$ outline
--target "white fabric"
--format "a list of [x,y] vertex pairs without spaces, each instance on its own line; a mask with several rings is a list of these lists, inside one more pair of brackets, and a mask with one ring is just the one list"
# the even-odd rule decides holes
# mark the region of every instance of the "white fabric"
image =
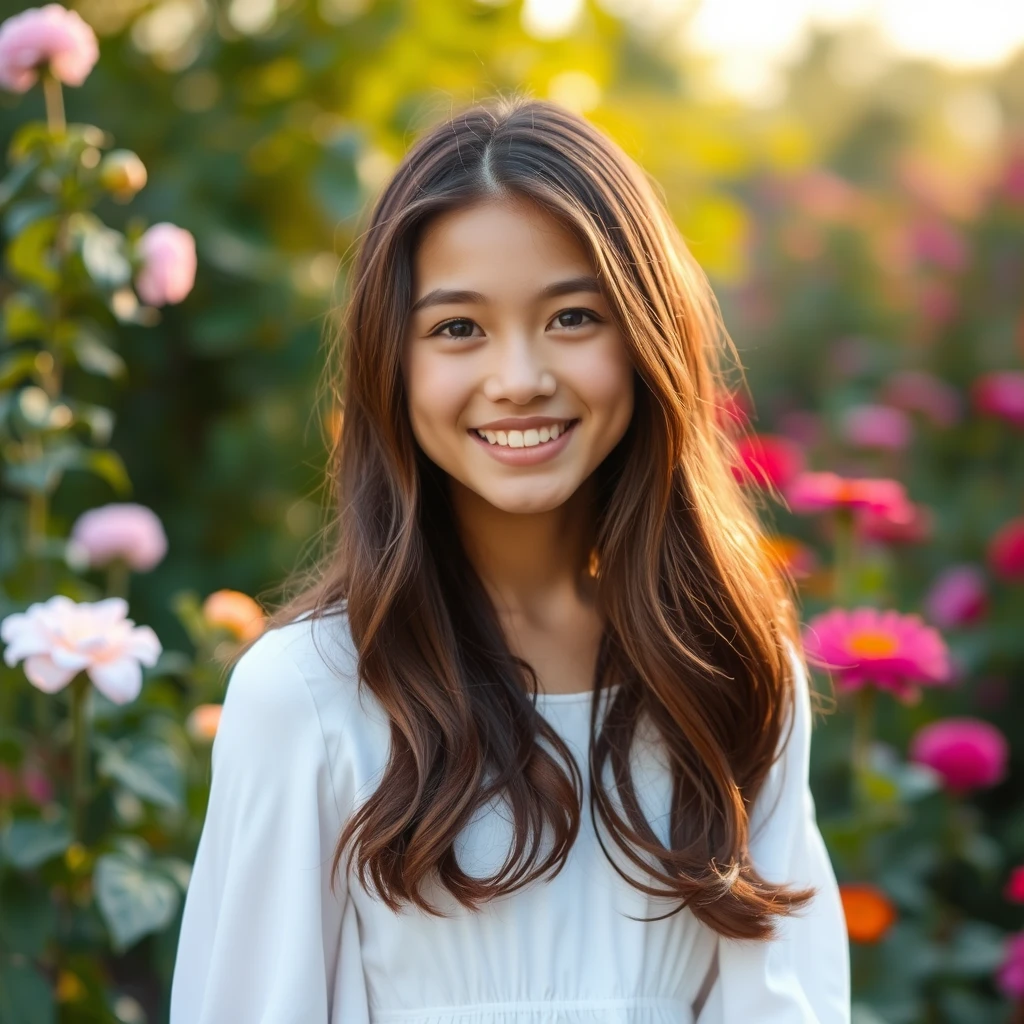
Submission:
[[[686,909],[657,922],[630,919],[662,915],[675,904],[643,895],[612,869],[593,832],[586,764],[590,694],[539,695],[538,708],[565,739],[581,767],[585,785],[580,833],[562,870],[472,914],[436,885],[424,892],[448,917],[432,917],[407,905],[396,915],[344,870],[334,895],[329,890],[329,868],[342,823],[375,789],[386,762],[391,733],[385,715],[369,691],[356,688],[354,649],[342,615],[315,625],[304,617],[261,637],[232,672],[213,749],[212,790],[183,914],[171,993],[170,1024],[587,1024],[849,1024],[849,947],[836,881],[820,835],[807,782],[811,716],[806,677],[801,673],[793,740],[775,766],[754,813],[752,855],[768,878],[818,886],[820,893],[800,918],[780,919],[782,937],[770,943],[723,941]],[[497,805],[482,809],[455,842],[459,864],[472,875],[491,874],[504,860],[512,830]],[[651,745],[638,750],[633,760],[643,810],[665,842],[670,775]],[[631,877],[637,873],[603,830],[604,845]]]

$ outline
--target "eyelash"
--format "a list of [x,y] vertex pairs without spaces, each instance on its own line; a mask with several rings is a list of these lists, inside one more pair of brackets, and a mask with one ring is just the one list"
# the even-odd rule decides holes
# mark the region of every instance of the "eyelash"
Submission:
[[[565,314],[579,312],[590,318],[591,323],[600,323],[604,320],[593,311],[582,307],[571,307],[560,311],[552,317],[553,321]],[[450,319],[438,325],[428,336],[441,336],[442,331],[456,323],[476,323],[469,318],[459,317]],[[561,326],[560,330],[572,331],[581,329],[586,326],[586,322],[570,326]],[[447,335],[452,340],[469,340],[464,337]]]

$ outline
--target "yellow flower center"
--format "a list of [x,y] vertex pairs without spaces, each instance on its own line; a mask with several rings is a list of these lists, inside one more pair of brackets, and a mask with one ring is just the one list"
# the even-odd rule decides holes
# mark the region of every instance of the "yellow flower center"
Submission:
[[898,640],[889,633],[865,631],[850,637],[847,645],[850,652],[864,658],[878,658],[894,654],[899,648]]

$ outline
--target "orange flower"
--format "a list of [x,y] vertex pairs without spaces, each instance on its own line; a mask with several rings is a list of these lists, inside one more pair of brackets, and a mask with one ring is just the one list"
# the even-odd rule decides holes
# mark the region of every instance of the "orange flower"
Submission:
[[186,726],[188,733],[195,739],[206,742],[211,742],[215,737],[221,716],[222,704],[200,704],[189,715]]
[[807,578],[817,566],[817,561],[813,551],[795,538],[782,535],[771,535],[761,534],[760,541],[763,549],[770,559],[782,569],[789,571],[795,578]]
[[264,625],[264,618],[262,609],[251,597],[238,591],[227,589],[222,589],[209,595],[203,603],[203,614],[209,626],[225,628],[239,640],[247,641],[261,635]]
[[896,919],[896,911],[894,905],[880,889],[867,883],[842,883],[839,888],[849,936],[852,941],[863,943],[877,943],[883,938]]

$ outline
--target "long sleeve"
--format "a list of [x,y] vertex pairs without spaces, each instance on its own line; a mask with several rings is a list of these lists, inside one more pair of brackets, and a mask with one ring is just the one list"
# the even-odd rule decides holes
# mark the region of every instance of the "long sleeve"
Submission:
[[[697,1024],[849,1024],[851,1016],[849,946],[837,881],[817,823],[814,803],[809,784],[809,771],[812,716],[808,677],[802,663],[791,653],[796,673],[794,726],[784,753],[773,766],[751,813],[751,856],[763,875],[773,882],[815,886],[818,895],[793,916],[778,918],[778,936],[770,942],[718,938],[718,973]],[[788,724],[783,728],[782,741],[786,740]]]
[[170,1024],[360,1024],[368,1024],[364,983],[358,960],[359,936],[343,869],[333,895],[329,886],[330,864],[342,821],[317,706],[304,676],[274,633],[268,633],[243,655],[232,671],[212,752],[212,777],[209,804],[186,897],[171,989]]

